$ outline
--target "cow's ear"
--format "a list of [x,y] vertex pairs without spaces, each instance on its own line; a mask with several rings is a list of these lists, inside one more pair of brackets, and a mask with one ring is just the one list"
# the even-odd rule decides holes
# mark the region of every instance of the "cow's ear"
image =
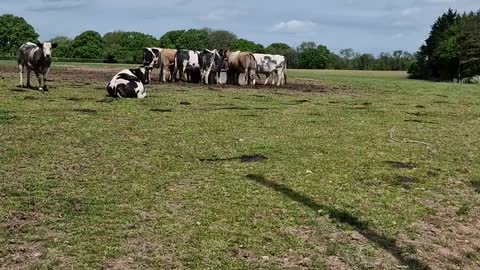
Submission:
[[36,44],[39,48],[43,48],[43,43],[37,42]]
[[53,50],[54,49],[58,47],[58,43],[53,43],[52,46]]

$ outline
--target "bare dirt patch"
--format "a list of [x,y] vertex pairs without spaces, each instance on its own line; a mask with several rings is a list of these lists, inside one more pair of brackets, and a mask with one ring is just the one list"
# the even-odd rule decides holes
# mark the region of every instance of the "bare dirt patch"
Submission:
[[411,163],[405,163],[393,161],[386,161],[385,163],[393,168],[400,169],[405,169],[412,170],[416,168],[416,165]]
[[[401,236],[400,241],[414,247],[416,251],[416,257],[425,262],[433,269],[480,269],[480,219],[477,218],[480,214],[480,208],[473,209],[466,215],[457,215],[458,210],[454,207],[435,207],[436,214],[429,217],[413,225],[412,228],[416,233],[408,237],[405,235]],[[435,203],[428,203],[433,205]]]

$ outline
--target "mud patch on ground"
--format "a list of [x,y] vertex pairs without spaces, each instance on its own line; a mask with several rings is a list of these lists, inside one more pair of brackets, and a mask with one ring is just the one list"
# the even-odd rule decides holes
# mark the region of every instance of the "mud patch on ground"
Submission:
[[480,180],[472,180],[470,183],[473,188],[476,191],[474,192],[480,193]]
[[428,124],[432,124],[436,125],[440,123],[431,121],[426,121],[415,119],[407,119],[403,121],[408,122],[421,123]]
[[81,102],[79,101],[83,100],[77,97],[71,97],[67,98],[64,100],[76,102]]
[[38,98],[33,96],[26,96],[25,95],[24,100],[38,100]]
[[241,162],[242,163],[250,163],[259,162],[269,159],[265,156],[260,154],[256,154],[254,155],[243,155],[239,157],[227,158],[214,158],[204,159],[200,159],[201,162],[218,162],[231,161],[235,161],[237,160]]
[[426,202],[427,205],[434,208],[435,214],[415,224],[411,228],[415,233],[409,236],[401,235],[399,241],[408,245],[415,247],[416,252],[414,256],[427,263],[431,269],[480,269],[480,218],[479,220],[480,210],[478,207],[469,211],[467,215],[458,215],[456,207],[448,206],[441,206],[434,202]]
[[97,114],[97,110],[89,109],[73,109],[74,112],[77,112],[85,114]]
[[189,102],[183,101],[179,103],[181,104],[179,105],[189,106],[192,104]]
[[403,188],[407,189],[411,189],[414,184],[418,183],[418,181],[416,178],[404,176],[396,176],[394,179],[394,184]]
[[412,170],[416,168],[416,165],[411,163],[405,163],[393,161],[385,161],[385,163],[393,168],[398,169],[403,169]]
[[171,112],[174,110],[170,109],[166,109],[154,108],[155,109],[150,109],[151,112],[160,112],[162,113],[167,112]]

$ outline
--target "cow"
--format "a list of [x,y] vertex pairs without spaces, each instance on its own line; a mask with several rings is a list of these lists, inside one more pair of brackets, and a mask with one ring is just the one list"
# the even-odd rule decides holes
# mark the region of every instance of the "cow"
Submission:
[[27,87],[31,89],[30,77],[31,71],[34,71],[38,80],[39,84],[39,91],[48,91],[48,88],[46,84],[48,73],[49,73],[52,60],[52,49],[57,48],[58,44],[49,42],[39,43],[36,44],[29,42],[22,45],[19,49],[17,53],[17,58],[18,70],[20,78],[20,86],[24,88],[23,77],[23,72],[25,68],[27,72]]
[[259,54],[253,54],[256,60],[257,66],[257,74],[266,74],[266,79],[264,85],[267,85],[270,78],[272,79],[272,85],[276,84],[275,83],[275,77],[279,78],[278,79],[277,86],[281,85],[286,84],[286,70],[287,66],[285,57],[281,55]]
[[170,75],[168,81],[173,81],[174,77],[173,76],[173,68],[175,64],[175,58],[177,51],[178,50],[170,49],[161,49],[160,54],[161,52],[160,61],[160,80],[161,82],[165,82],[167,81],[166,76],[166,71],[168,70]]
[[142,66],[136,69],[126,69],[121,71],[115,75],[107,86],[107,91],[109,95],[113,97],[124,98],[139,98],[141,99],[146,97],[145,85],[149,84],[149,69]]
[[149,69],[149,80],[151,80],[151,74],[154,68],[160,68],[160,60],[161,54],[160,56],[161,49],[159,48],[144,48],[143,55],[143,66],[147,69]]
[[246,85],[255,85],[256,83],[255,79],[256,75],[256,71],[257,67],[256,62],[254,55],[250,52],[243,52],[237,51],[233,52],[229,51],[224,52],[224,56],[225,58],[224,63],[224,67],[227,72],[233,77],[233,84],[239,84],[239,78],[240,74],[244,74],[245,78]]
[[219,81],[220,74],[222,70],[223,64],[223,51],[211,50],[205,50],[199,54],[199,62],[201,70],[201,81],[205,83],[205,84],[209,84],[210,80],[211,74],[215,75],[214,79],[214,83],[218,83]]
[[160,72],[160,77],[159,81],[163,82],[167,82],[166,76],[166,72],[168,68],[170,75],[168,80],[171,81],[172,79],[173,68],[175,61],[175,55],[177,51],[172,49],[156,48],[145,48],[144,53],[143,66],[150,68],[150,72],[155,68],[159,68]]
[[200,52],[196,51],[186,50],[180,50],[176,52],[175,61],[175,66],[173,75],[175,79],[179,74],[179,80],[183,80],[186,74],[186,82],[192,82],[193,77],[194,73],[200,72],[200,67],[199,56]]

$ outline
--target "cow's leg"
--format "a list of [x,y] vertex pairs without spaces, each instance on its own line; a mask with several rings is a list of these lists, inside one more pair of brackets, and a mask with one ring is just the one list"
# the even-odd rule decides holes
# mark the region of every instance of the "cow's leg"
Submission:
[[266,75],[266,79],[265,80],[264,85],[267,85],[271,76],[271,73],[267,73]]
[[26,73],[27,77],[27,83],[26,87],[29,88],[33,87],[31,85],[30,79],[31,75],[31,69],[28,67],[26,67],[27,71]]
[[43,77],[44,77],[42,72],[36,71],[35,72],[36,76],[38,80],[39,86],[39,91],[43,91],[44,90],[43,85],[43,81],[44,83]]
[[51,68],[47,68],[47,71],[46,69],[44,76],[43,74],[43,79],[44,91],[48,91],[47,82],[47,77],[49,73],[50,69]]
[[23,84],[23,66],[22,64],[18,64],[18,70],[20,83],[19,86],[21,87],[25,86]]

